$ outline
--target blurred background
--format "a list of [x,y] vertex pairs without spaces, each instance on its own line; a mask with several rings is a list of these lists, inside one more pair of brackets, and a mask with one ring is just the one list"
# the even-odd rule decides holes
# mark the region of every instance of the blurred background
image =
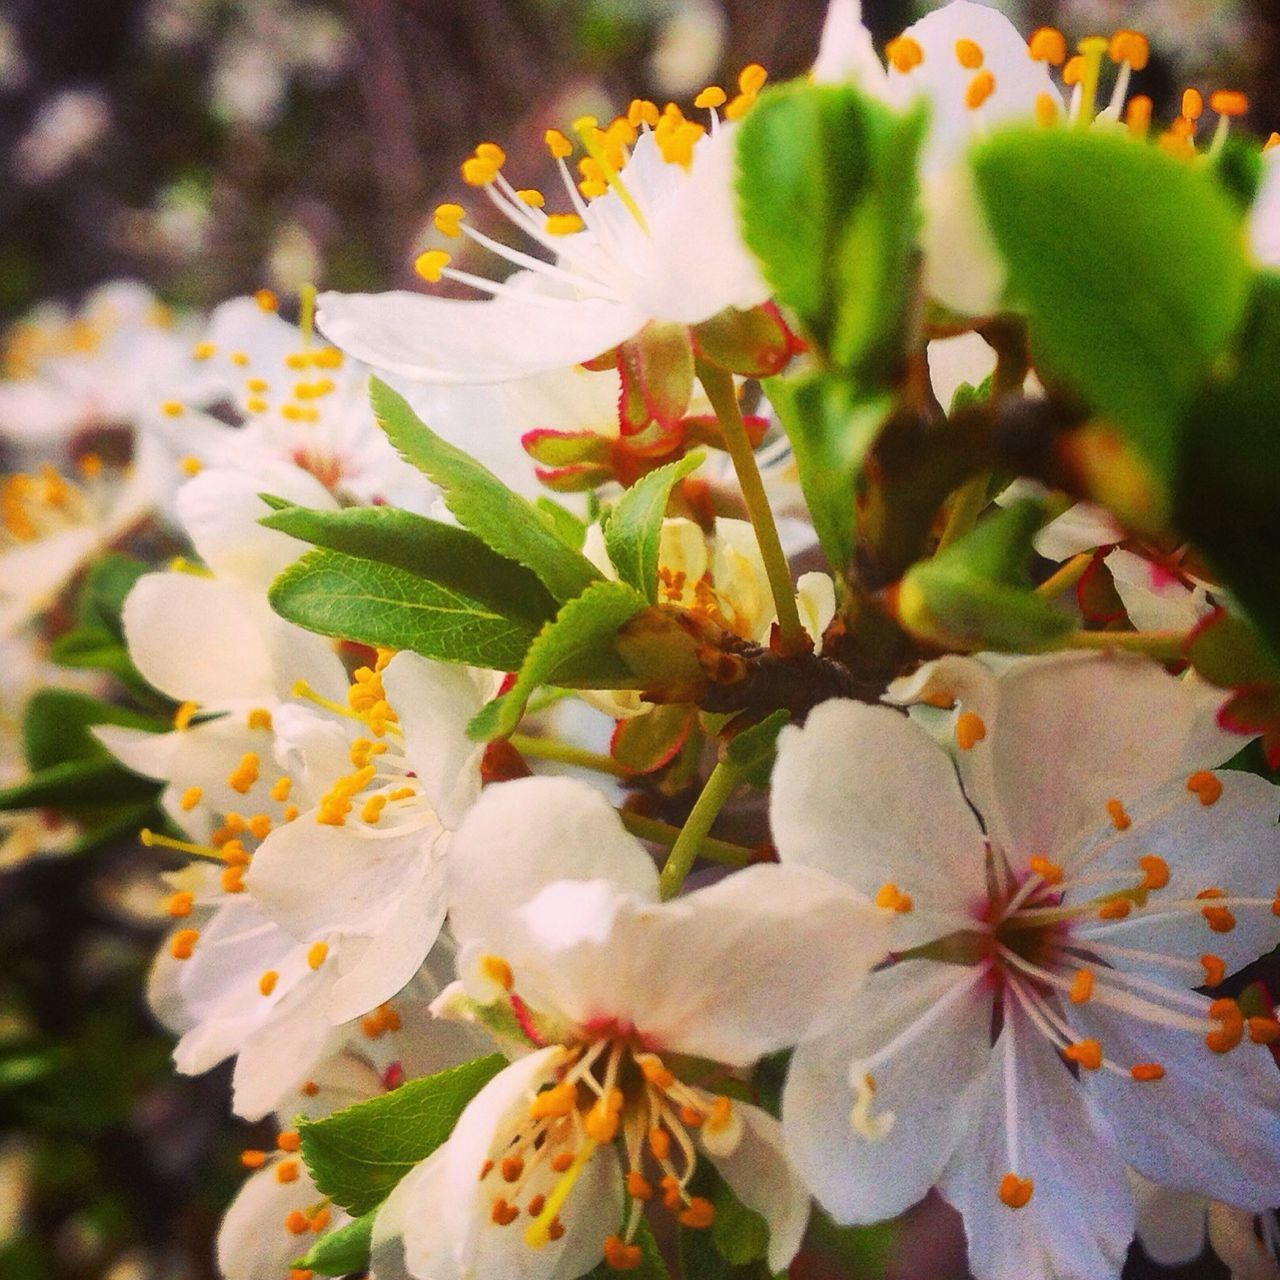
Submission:
[[[481,139],[501,142],[523,187],[549,180],[541,134],[587,111],[608,116],[636,96],[686,102],[706,83],[730,84],[743,64],[758,60],[778,80],[804,72],[816,50],[826,0],[93,0],[2,0],[0,13],[0,328],[49,299],[72,305],[91,287],[123,276],[142,280],[177,311],[204,312],[224,298],[266,286],[290,295],[306,282],[348,290],[407,286],[434,205],[459,195],[458,163]],[[101,1277],[117,1280],[194,1280],[213,1275],[211,1238],[240,1177],[237,1152],[262,1137],[228,1117],[226,1076],[179,1079],[168,1064],[169,1038],[154,1027],[141,1001],[149,959],[161,931],[160,895],[136,846],[119,841],[73,857],[26,857],[26,846],[0,853],[0,1280]],[[1033,0],[1001,5],[1025,31],[1052,22],[1072,36],[1133,26],[1150,35],[1154,58],[1135,84],[1168,120],[1184,86],[1241,88],[1251,96],[1250,126],[1263,137],[1280,123],[1280,0]],[[961,1277],[963,1245],[951,1215],[929,1203],[831,1276]],[[911,0],[865,0],[866,18],[881,43],[919,15]],[[1210,1260],[1180,1274],[1226,1276]],[[1136,1256],[1126,1275],[1152,1274]]]

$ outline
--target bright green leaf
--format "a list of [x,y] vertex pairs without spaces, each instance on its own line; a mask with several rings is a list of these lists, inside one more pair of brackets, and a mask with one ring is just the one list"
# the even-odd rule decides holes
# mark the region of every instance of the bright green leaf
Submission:
[[574,551],[581,551],[584,544],[587,527],[585,523],[565,507],[547,495],[537,497],[534,506],[556,536]]
[[436,1074],[410,1081],[388,1093],[342,1110],[320,1120],[299,1122],[304,1160],[319,1190],[358,1218],[374,1209],[415,1165],[428,1157],[447,1139],[467,1103],[508,1063],[502,1055],[494,1054]]
[[1000,130],[974,152],[973,166],[988,223],[1007,266],[1011,301],[1028,312],[1032,348],[1050,376],[1068,381],[1102,414],[1116,422],[1167,482],[1176,471],[1178,426],[1192,399],[1240,323],[1251,284],[1239,209],[1210,170],[1115,132],[1033,129]]
[[600,688],[620,688],[635,684],[634,676],[613,645],[618,629],[648,605],[645,598],[625,583],[601,581],[588,589],[582,596],[564,605],[558,615],[544,627],[530,646],[512,688],[482,709],[469,726],[469,733],[475,740],[487,740],[513,732],[531,695],[539,685],[552,684]]
[[324,1276],[343,1276],[362,1273],[368,1268],[372,1233],[377,1210],[371,1210],[346,1225],[321,1237],[305,1256],[295,1263],[295,1267],[308,1270]]
[[23,714],[24,753],[27,767],[34,772],[69,761],[110,759],[109,754],[90,732],[91,726],[113,725],[161,733],[171,727],[167,722],[136,713],[78,691],[46,687],[36,692],[29,700]]
[[677,482],[699,467],[704,459],[702,453],[692,453],[679,460],[651,471],[626,491],[615,506],[605,529],[605,542],[609,558],[621,579],[646,596],[649,603],[657,602],[660,536],[670,494]]
[[305,555],[277,578],[268,593],[273,608],[284,618],[311,631],[392,649],[407,649],[436,660],[506,670],[518,669],[537,629],[525,621],[508,618],[486,603],[421,578],[403,569],[326,550],[315,550]]
[[[435,435],[418,418],[406,401],[378,378],[370,382],[372,406],[380,426],[405,460],[425,473],[441,489],[446,505],[462,526],[481,538],[491,549],[533,571],[557,600],[566,601],[579,595],[602,576],[588,560],[561,541],[531,503],[514,492],[468,454]],[[476,423],[476,430],[501,429],[503,424]]]
[[86,571],[77,608],[80,626],[103,630],[118,642],[123,640],[120,616],[125,598],[139,577],[152,570],[150,566],[139,560],[120,553],[110,552],[93,562]]
[[68,760],[49,766],[0,791],[0,811],[47,808],[73,811],[82,806],[125,804],[154,798],[159,789],[158,784],[131,773],[112,759]]
[[491,550],[481,539],[465,530],[386,505],[330,511],[293,507],[275,511],[258,522],[325,549],[399,568],[451,591],[458,592],[505,617],[524,621],[536,628],[556,613],[555,601],[533,572]]
[[785,709],[777,709],[757,723],[732,737],[725,748],[726,758],[747,776],[748,780],[763,787],[767,785],[775,753],[776,741],[782,729],[790,719],[790,713]]

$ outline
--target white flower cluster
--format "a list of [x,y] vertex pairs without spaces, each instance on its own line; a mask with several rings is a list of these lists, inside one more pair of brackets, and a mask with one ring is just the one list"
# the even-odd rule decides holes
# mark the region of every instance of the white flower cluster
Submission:
[[[436,228],[464,252],[424,251],[419,271],[492,294],[485,302],[410,293],[323,297],[291,325],[268,292],[222,304],[202,329],[172,320],[135,286],[105,288],[74,315],[36,313],[9,338],[0,429],[29,466],[0,491],[0,630],[29,651],[38,621],[86,563],[151,517],[180,534],[192,556],[139,578],[122,607],[123,634],[136,672],[178,707],[167,733],[107,724],[96,736],[131,771],[161,783],[170,833],[143,839],[190,861],[167,875],[171,923],[149,989],[185,1074],[234,1058],[234,1113],[281,1120],[277,1152],[245,1152],[252,1173],[222,1225],[218,1263],[229,1280],[283,1280],[318,1237],[351,1221],[308,1174],[294,1126],[498,1049],[510,1060],[467,1104],[447,1140],[402,1178],[373,1219],[371,1267],[378,1280],[561,1280],[644,1265],[645,1222],[663,1213],[690,1232],[712,1228],[717,1208],[694,1181],[706,1164],[766,1223],[771,1274],[797,1257],[815,1199],[838,1224],[879,1223],[937,1190],[961,1215],[978,1280],[1117,1278],[1138,1229],[1155,1256],[1178,1261],[1201,1249],[1208,1221],[1225,1258],[1280,1199],[1280,1021],[1217,989],[1280,939],[1280,788],[1225,765],[1246,740],[1217,726],[1223,692],[1143,657],[1111,652],[936,658],[868,700],[831,697],[781,730],[767,786],[768,843],[749,848],[708,834],[763,830],[759,790],[718,767],[681,829],[679,787],[665,795],[645,777],[677,759],[687,785],[705,773],[698,716],[628,689],[546,690],[512,735],[480,743],[467,726],[509,683],[505,673],[327,639],[283,620],[267,600],[272,582],[308,548],[261,521],[278,501],[324,513],[387,506],[449,521],[439,490],[389,445],[368,402],[370,370],[392,377],[429,425],[520,493],[590,491],[583,553],[607,580],[619,578],[597,511],[696,432],[713,407],[664,375],[661,346],[733,308],[777,322],[786,362],[796,349],[736,228],[733,137],[765,79],[748,67],[734,95],[704,90],[710,126],[642,101],[610,125],[578,122],[586,157],[574,178],[567,136],[549,133],[569,212],[507,182],[501,148],[481,143],[463,173],[545,257],[486,235],[454,204],[436,210]],[[924,279],[930,296],[960,317],[989,311],[1004,282],[959,160],[970,138],[1007,119],[1119,118],[1141,37],[1111,43],[1120,79],[1110,104],[1097,101],[1099,49],[1055,84],[1056,32],[1025,42],[995,9],[955,0],[892,41],[884,68],[851,0],[834,0],[815,78],[849,80],[897,107],[926,96],[933,114],[922,166]],[[778,636],[781,610],[748,493],[705,462],[660,530],[657,601],[756,653]],[[1187,631],[1215,607],[1212,583],[1128,536],[1103,509],[1078,505],[1045,528],[1036,546],[1048,560],[1106,565],[1124,613],[1138,629]],[[929,354],[935,397],[981,382],[995,359],[973,334],[934,342]],[[812,572],[794,584],[794,609],[817,657],[835,634],[836,585]],[[1251,231],[1259,260],[1277,260],[1279,178],[1270,158]],[[773,506],[803,512],[787,457],[767,442],[759,454]],[[789,1051],[780,1103],[753,1084],[756,1063]],[[683,854],[698,825],[705,870],[659,870],[661,853]],[[469,269],[477,249],[517,268],[498,283]],[[546,440],[573,443],[573,466],[533,465]],[[622,755],[649,732],[663,749],[642,769]],[[130,464],[100,442],[123,427],[133,439]],[[802,519],[788,552],[814,544]]]

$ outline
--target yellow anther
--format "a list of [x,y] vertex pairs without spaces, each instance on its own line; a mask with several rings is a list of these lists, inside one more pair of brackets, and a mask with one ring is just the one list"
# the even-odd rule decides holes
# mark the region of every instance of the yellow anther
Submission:
[[954,736],[958,747],[962,750],[969,750],[986,737],[986,731],[985,724],[981,717],[972,712],[963,712],[958,716],[954,728]]
[[1079,1004],[1085,1003],[1092,997],[1094,982],[1094,976],[1091,970],[1081,968],[1075,973],[1069,993],[1069,997],[1072,1003]]
[[561,1083],[537,1094],[529,1104],[528,1113],[530,1118],[534,1120],[568,1116],[574,1109],[576,1098],[576,1087],[568,1083]]
[[280,776],[272,786],[270,794],[272,799],[277,802],[283,802],[287,800],[291,791],[292,781],[290,777],[286,776]]
[[501,168],[506,163],[506,153],[498,144],[490,142],[482,142],[475,147],[474,152],[477,157],[492,164],[497,168]]
[[1042,92],[1037,95],[1034,107],[1037,123],[1044,127],[1050,127],[1056,123],[1058,119],[1060,105],[1054,95],[1048,92]]
[[582,219],[576,213],[561,213],[548,215],[545,222],[544,227],[547,234],[555,236],[566,236],[581,231],[583,227]]
[[627,115],[628,122],[637,129],[643,124],[653,127],[659,122],[660,114],[656,104],[651,101],[642,99],[633,99],[629,105]]
[[461,234],[460,225],[465,216],[465,210],[461,205],[454,203],[443,203],[434,210],[433,221],[436,230],[449,237],[457,237]]
[[1034,60],[1044,62],[1054,66],[1061,66],[1066,58],[1066,40],[1061,31],[1051,27],[1041,27],[1034,31],[1028,40],[1028,54]]
[[295,351],[287,354],[284,358],[285,367],[294,371],[304,371],[310,364],[310,353],[306,351]]
[[514,986],[514,976],[510,964],[500,956],[492,954],[485,954],[480,959],[479,964],[482,974],[491,981],[507,991],[511,991]]
[[760,63],[749,63],[741,70],[738,77],[738,85],[740,93],[747,95],[758,95],[763,88],[768,78],[768,71]]
[[984,69],[975,74],[967,87],[965,97],[965,105],[970,110],[978,110],[995,91],[996,84],[994,75],[988,70]]
[[271,970],[267,970],[262,973],[259,979],[258,986],[261,995],[266,997],[271,995],[278,981],[279,975],[277,971]]
[[1204,980],[1203,985],[1211,988],[1219,986],[1224,980],[1226,975],[1226,968],[1224,960],[1217,956],[1210,954],[1205,954],[1200,957],[1200,962],[1204,970]]
[[924,60],[924,51],[918,42],[911,36],[901,35],[887,43],[885,54],[893,70],[903,74],[922,64]]
[[264,840],[270,833],[272,829],[272,820],[265,814],[255,814],[248,820],[248,828],[252,836],[259,841]]
[[267,1152],[256,1149],[246,1149],[240,1153],[240,1164],[247,1169],[259,1169],[265,1164],[267,1157]]
[[555,159],[565,159],[573,153],[573,144],[567,136],[559,130],[553,128],[546,131],[544,135],[544,141],[551,156]]
[[640,1069],[646,1081],[660,1089],[669,1089],[677,1079],[656,1054],[638,1054],[633,1055],[633,1060]]
[[187,701],[179,704],[173,716],[173,724],[175,729],[181,731],[188,728],[193,717],[198,709],[198,703]]
[[1197,795],[1202,806],[1208,807],[1216,803],[1222,794],[1224,784],[1211,772],[1202,770],[1193,773],[1188,777],[1186,785],[1187,790]]
[[634,1168],[629,1170],[626,1176],[626,1186],[627,1194],[633,1199],[646,1202],[652,1199],[655,1193],[653,1185],[647,1180],[639,1170]]
[[956,41],[954,47],[955,56],[960,66],[968,70],[976,70],[982,66],[984,59],[984,55],[981,46],[971,39],[961,38]]
[[312,352],[312,361],[315,367],[328,370],[341,368],[343,361],[343,355],[341,351],[332,347],[322,347]]
[[461,176],[468,185],[479,187],[487,186],[497,178],[498,167],[491,162],[477,156],[473,156],[464,161],[461,167]]
[[216,344],[208,341],[203,341],[196,344],[192,350],[192,358],[201,361],[211,359],[216,353]]
[[264,288],[257,290],[254,296],[255,301],[260,309],[265,312],[274,312],[278,310],[278,299],[275,293],[268,289]]
[[731,1099],[724,1095],[719,1095],[714,1100],[706,1122],[706,1131],[713,1133],[721,1132],[730,1122],[733,1114],[733,1104]]
[[1131,825],[1131,820],[1121,801],[1113,798],[1107,801],[1105,807],[1114,827],[1118,831],[1126,831]]
[[1208,1017],[1218,1025],[1205,1036],[1206,1046],[1213,1052],[1223,1054],[1228,1053],[1238,1045],[1243,1037],[1245,1025],[1243,1015],[1238,1005],[1233,999],[1225,998],[1213,1001],[1208,1010]]
[[249,862],[249,857],[242,843],[238,840],[227,840],[221,847],[221,855],[228,864],[235,866],[247,866]]
[[[1203,907],[1201,913],[1212,931],[1219,933],[1225,933],[1233,931],[1236,925],[1236,918],[1228,908],[1216,906]],[[1223,890],[1218,888],[1208,888],[1196,894],[1197,900],[1212,900],[1226,896]]]
[[1264,153],[1273,149],[1280,145],[1280,132],[1273,131],[1267,140],[1264,144],[1262,149]]
[[1069,87],[1073,87],[1082,81],[1086,61],[1079,55],[1073,55],[1064,65],[1062,73],[1063,83]]
[[532,188],[516,190],[517,198],[529,207],[541,209],[545,204],[545,197],[540,190]]
[[162,412],[167,416],[173,418],[181,416],[185,411],[185,407],[180,401],[174,400],[165,400],[161,406]]
[[1126,107],[1125,122],[1129,133],[1134,137],[1145,138],[1149,131],[1152,115],[1153,106],[1152,99],[1145,95],[1136,95],[1129,100]]
[[1184,91],[1181,101],[1181,113],[1183,117],[1193,121],[1199,119],[1203,112],[1204,106],[1203,98],[1200,92],[1193,88],[1189,88]]
[[1020,1178],[1011,1172],[1004,1175],[998,1187],[998,1196],[1002,1203],[1012,1209],[1024,1208],[1030,1200],[1034,1190],[1032,1180]]
[[1230,118],[1236,118],[1244,116],[1249,111],[1249,101],[1245,93],[1229,90],[1217,90],[1210,94],[1209,104],[1212,110],[1222,116]]
[[245,866],[236,864],[225,868],[220,874],[219,878],[222,891],[231,894],[238,894],[245,891],[243,880]]
[[294,1209],[287,1214],[284,1221],[285,1229],[293,1235],[300,1235],[306,1233],[310,1227],[306,1215],[299,1210]]
[[268,709],[259,707],[249,710],[247,718],[247,727],[252,730],[271,730],[273,726],[272,716]]
[[1132,909],[1132,902],[1126,897],[1112,899],[1105,902],[1099,907],[1097,914],[1099,919],[1106,921],[1120,920],[1128,917]]
[[1031,872],[1038,876],[1048,885],[1055,885],[1061,883],[1064,875],[1063,867],[1042,856],[1037,855],[1030,858],[1028,866]]
[[1140,887],[1150,890],[1162,889],[1169,883],[1170,875],[1168,866],[1164,859],[1154,854],[1143,855],[1139,860],[1139,865],[1144,874]]
[[186,476],[191,477],[198,475],[203,468],[203,465],[199,459],[191,454],[181,459],[180,464],[180,469]]
[[1272,1018],[1253,1016],[1246,1020],[1249,1037],[1252,1043],[1267,1046],[1273,1045],[1280,1040],[1280,1022]]
[[1136,1082],[1154,1082],[1164,1078],[1165,1071],[1162,1065],[1157,1062],[1134,1064],[1130,1069],[1130,1075]]
[[103,459],[97,453],[89,452],[81,456],[77,464],[78,469],[83,477],[87,479],[94,479],[101,475],[104,465]]
[[230,811],[225,814],[225,821],[226,829],[229,833],[234,834],[242,833],[247,827],[247,821],[243,816],[234,811]]
[[275,1167],[275,1176],[277,1181],[282,1184],[288,1184],[296,1181],[299,1175],[299,1168],[297,1160],[281,1160]]
[[450,264],[451,257],[447,252],[437,249],[431,249],[419,254],[414,261],[414,268],[417,274],[430,283],[436,283],[441,279],[443,270]]
[[1118,63],[1127,63],[1135,71],[1143,71],[1149,62],[1149,42],[1142,33],[1127,29],[1123,29],[1114,33],[1109,42],[1108,53],[1112,61]]
[[313,970],[319,969],[327,957],[328,951],[328,945],[323,941],[317,941],[310,946],[307,953],[307,964]]
[[727,99],[727,95],[723,89],[717,86],[708,86],[698,93],[693,101],[696,108],[703,109],[714,109],[723,105]]
[[189,812],[199,804],[203,794],[202,788],[198,786],[190,786],[184,790],[180,799],[180,807],[185,812]]
[[182,918],[190,915],[194,905],[194,895],[189,891],[178,891],[170,896],[166,905],[167,914],[175,918]]
[[389,794],[389,800],[394,802],[412,797],[417,794],[416,788],[410,785],[406,785],[392,790]]
[[1097,1070],[1101,1067],[1103,1059],[1100,1045],[1098,1041],[1090,1038],[1065,1046],[1062,1051],[1063,1057],[1087,1070]]
[[245,403],[246,412],[253,414],[265,413],[270,406],[266,400],[260,397],[249,397]]
[[671,1140],[669,1134],[664,1128],[654,1127],[649,1130],[646,1139],[649,1149],[656,1160],[663,1161],[669,1157]]
[[172,957],[179,960],[185,960],[191,958],[196,943],[199,937],[199,930],[187,928],[176,931],[171,937],[169,949]]
[[386,795],[378,794],[369,797],[362,806],[361,815],[361,820],[366,823],[372,825],[376,824],[380,819],[382,812],[386,805],[387,799]]
[[879,888],[874,898],[875,905],[880,908],[902,914],[910,913],[913,906],[913,901],[910,895],[902,892],[891,882],[887,882]]
[[260,758],[256,752],[247,752],[242,757],[240,761],[228,776],[227,783],[234,790],[241,794],[247,794],[258,780],[260,765]]
[[287,823],[291,822],[299,816],[300,810],[297,805],[287,805],[284,809],[282,815],[283,822]]
[[250,361],[248,354],[242,351],[232,351],[230,358],[232,363],[238,367],[245,367],[249,365]]
[[596,1100],[584,1118],[584,1130],[590,1138],[599,1143],[610,1143],[618,1132],[624,1096],[621,1090],[615,1088]]

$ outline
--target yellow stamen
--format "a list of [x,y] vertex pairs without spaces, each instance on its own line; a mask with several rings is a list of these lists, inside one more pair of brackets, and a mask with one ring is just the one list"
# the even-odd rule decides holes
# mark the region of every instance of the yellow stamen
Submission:
[[326,959],[328,952],[328,945],[323,941],[317,941],[310,946],[307,953],[307,963],[312,970],[319,969]]
[[278,981],[279,975],[277,971],[271,970],[266,970],[260,977],[258,985],[261,995],[266,997],[271,995]]
[[1029,861],[1029,868],[1031,872],[1039,876],[1048,885],[1060,884],[1064,876],[1063,867],[1041,856],[1033,856]]
[[1153,854],[1143,855],[1139,860],[1139,865],[1145,874],[1141,883],[1142,888],[1154,890],[1166,887],[1169,882],[1170,874],[1167,863],[1157,855]]
[[461,205],[454,203],[446,203],[438,206],[434,211],[433,222],[437,231],[449,237],[457,237],[461,235],[460,224],[465,216],[465,211]]
[[1189,88],[1184,91],[1181,101],[1181,115],[1191,121],[1198,120],[1203,113],[1204,105],[1203,97],[1199,91],[1193,88]]
[[524,1237],[527,1244],[535,1249],[543,1247],[553,1238],[550,1229],[552,1221],[557,1218],[579,1176],[598,1145],[594,1140],[587,1138],[547,1197],[541,1212],[530,1226],[526,1229]]
[[544,207],[545,203],[545,197],[541,191],[531,188],[517,190],[516,195],[523,203],[531,207],[540,209]]
[[1041,27],[1033,32],[1028,41],[1028,53],[1033,60],[1045,62],[1054,66],[1061,66],[1066,58],[1066,41],[1061,31],[1051,27]]
[[178,918],[189,916],[193,910],[194,896],[190,891],[178,891],[171,895],[167,903],[167,912],[171,917]]
[[1107,54],[1110,42],[1106,38],[1099,36],[1087,36],[1078,43],[1078,50],[1084,61],[1080,77],[1081,93],[1078,122],[1079,127],[1085,127],[1093,122],[1097,91],[1101,70],[1102,59]]
[[956,41],[954,47],[955,56],[960,66],[968,70],[976,70],[982,66],[984,59],[984,55],[981,46],[971,39],[961,38]]
[[437,283],[441,278],[444,268],[448,266],[452,257],[445,251],[437,249],[431,249],[419,254],[414,262],[414,268],[417,274],[430,283]]
[[1023,1179],[1011,1172],[1005,1174],[999,1185],[998,1192],[999,1198],[1003,1204],[1012,1209],[1019,1209],[1025,1206],[1031,1199],[1033,1192],[1033,1183],[1031,1179]]
[[723,105],[727,99],[727,95],[723,89],[717,86],[708,86],[696,95],[694,102],[695,107],[702,109],[714,109]]
[[185,812],[189,812],[199,804],[203,794],[201,786],[190,786],[183,793],[180,800],[180,807]]
[[965,105],[970,110],[978,110],[995,91],[996,84],[994,75],[988,70],[984,69],[975,74],[967,88],[965,98]]
[[265,312],[274,312],[278,310],[278,299],[275,293],[268,289],[264,288],[257,290],[254,296],[255,301],[260,309]]
[[1161,1064],[1153,1062],[1134,1064],[1130,1069],[1130,1075],[1136,1082],[1153,1082],[1162,1079],[1166,1072]]
[[583,224],[582,220],[576,213],[558,213],[547,216],[543,229],[551,236],[565,236],[577,233],[582,230]]
[[[595,120],[589,116],[574,122],[574,128],[588,153],[599,167],[604,179],[617,193],[624,206],[642,230],[647,231],[647,224],[641,211],[619,175],[617,168],[599,141]],[[564,234],[551,231],[550,224],[555,214],[548,218],[547,230],[552,234]]]
[[198,709],[198,703],[187,701],[178,705],[173,717],[173,724],[175,729],[181,731],[189,727],[190,722]]
[[199,931],[195,929],[180,929],[173,934],[170,941],[170,953],[173,958],[180,960],[190,959],[199,936]]
[[553,159],[564,159],[570,156],[573,150],[573,144],[565,134],[556,129],[548,129],[544,135],[544,140],[548,150]]
[[161,410],[167,416],[173,418],[180,417],[185,411],[185,407],[180,401],[174,400],[167,400],[162,403]]
[[979,742],[986,738],[985,722],[974,712],[964,712],[957,718],[954,729],[954,734],[957,745],[961,750],[970,750]]
[[1081,968],[1075,975],[1069,994],[1071,1002],[1077,1004],[1085,1003],[1091,998],[1094,984],[1094,976],[1091,970]]

